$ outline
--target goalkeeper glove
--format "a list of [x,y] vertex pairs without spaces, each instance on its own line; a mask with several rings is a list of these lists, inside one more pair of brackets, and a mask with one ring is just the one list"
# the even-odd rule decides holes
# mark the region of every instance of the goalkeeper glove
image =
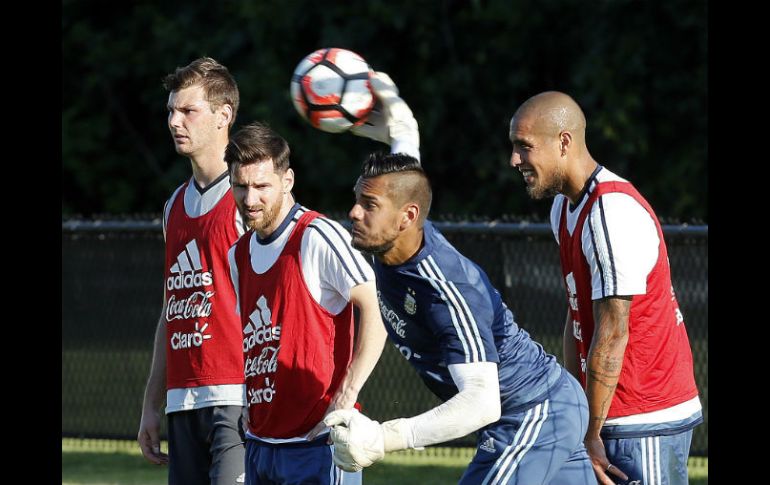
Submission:
[[398,96],[399,92],[397,87],[389,75],[383,72],[376,72],[369,77],[372,90],[377,98],[377,102],[364,124],[350,128],[353,134],[389,144],[393,153],[404,152],[420,160],[419,147],[419,133],[418,124],[406,102]]
[[370,419],[354,409],[333,411],[324,418],[325,425],[332,427],[330,435],[334,445],[334,454],[333,459],[336,465],[346,471],[355,472],[369,466],[383,458],[386,452],[409,448],[409,430],[404,419],[391,420],[381,424],[376,421]]

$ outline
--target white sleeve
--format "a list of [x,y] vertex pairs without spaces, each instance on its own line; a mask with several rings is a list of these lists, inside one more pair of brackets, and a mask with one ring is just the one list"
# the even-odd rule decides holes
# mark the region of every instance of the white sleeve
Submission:
[[239,291],[239,275],[235,259],[235,251],[236,245],[234,244],[228,251],[228,258],[230,270],[230,276],[233,286],[236,298],[235,313],[240,316]]
[[237,233],[239,237],[246,233],[246,229],[240,212],[241,211],[236,208],[235,215],[235,226]]
[[420,415],[406,419],[406,439],[410,448],[418,448],[434,444],[446,442],[466,435],[500,419],[501,410],[497,364],[493,362],[474,362],[448,365],[448,369],[459,391],[456,395],[442,404]]
[[169,210],[169,200],[167,200],[164,205],[162,217],[162,231],[163,237],[165,242],[167,238],[167,226]]
[[629,195],[621,193],[610,193],[602,196],[595,202],[585,222],[581,236],[583,252],[588,262],[592,276],[592,299],[596,300],[610,296],[626,296],[646,293],[646,283],[647,277],[657,261],[660,241],[655,223],[647,210]]
[[162,220],[162,225],[164,241],[166,240],[166,236],[168,220],[172,206],[178,194],[184,185],[183,183],[173,192],[172,196],[168,199],[164,205]]
[[566,198],[558,194],[554,199],[551,209],[550,214],[550,223],[553,234],[558,245],[559,243],[559,225],[561,217],[563,204]]
[[326,218],[318,217],[305,230],[300,251],[301,255],[303,276],[310,292],[316,301],[333,314],[338,314],[350,300],[350,289],[367,281],[375,281],[373,269],[360,252],[352,247],[350,234],[337,222]]

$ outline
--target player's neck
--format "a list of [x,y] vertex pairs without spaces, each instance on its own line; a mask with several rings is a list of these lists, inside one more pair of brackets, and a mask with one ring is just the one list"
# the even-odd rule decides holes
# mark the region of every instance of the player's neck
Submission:
[[409,260],[417,254],[423,246],[424,232],[421,228],[401,234],[394,242],[394,246],[388,251],[378,257],[382,263],[388,265],[399,265],[404,263]]
[[571,172],[567,176],[562,192],[570,201],[573,204],[577,203],[578,199],[581,195],[586,184],[589,179],[598,165],[596,161],[586,152],[586,156],[579,161]]
[[194,178],[199,187],[204,188],[209,185],[224,173],[227,169],[227,165],[223,157],[227,143],[226,139],[224,143],[213,144],[205,150],[190,157],[193,175]]

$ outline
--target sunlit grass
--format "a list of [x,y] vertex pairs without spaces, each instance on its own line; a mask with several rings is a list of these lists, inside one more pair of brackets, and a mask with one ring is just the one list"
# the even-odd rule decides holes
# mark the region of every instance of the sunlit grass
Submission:
[[[148,463],[141,455],[137,442],[131,441],[66,439],[62,440],[62,485],[165,485],[167,481],[167,468]],[[369,485],[383,485],[397,483],[401,485],[441,485],[457,483],[474,452],[473,448],[445,448],[433,447],[423,451],[406,451],[389,454],[385,459],[364,471],[364,484]],[[708,485],[708,458],[695,457],[689,460],[690,485]],[[167,452],[167,443],[163,442],[161,448]]]

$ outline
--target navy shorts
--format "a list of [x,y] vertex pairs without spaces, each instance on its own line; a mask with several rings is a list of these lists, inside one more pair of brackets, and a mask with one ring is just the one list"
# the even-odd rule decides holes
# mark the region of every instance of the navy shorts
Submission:
[[688,477],[687,462],[692,438],[693,430],[691,429],[677,434],[617,439],[603,438],[603,440],[609,461],[629,476],[629,481],[623,481],[611,476],[617,484],[632,485],[688,485]]
[[271,485],[275,484],[288,485],[312,484],[325,485],[360,485],[362,481],[362,475],[361,471],[354,473],[346,472],[335,466],[332,459],[333,451],[333,446],[326,444],[329,434],[325,434],[312,441],[307,441],[292,443],[274,444],[252,439],[246,439],[246,485]]
[[547,393],[544,400],[522,411],[503,415],[499,421],[483,429],[479,437],[476,454],[461,479],[460,484],[487,485],[510,484],[527,485],[595,485],[597,481],[583,443],[588,423],[588,407],[585,394],[579,383],[565,371]]

